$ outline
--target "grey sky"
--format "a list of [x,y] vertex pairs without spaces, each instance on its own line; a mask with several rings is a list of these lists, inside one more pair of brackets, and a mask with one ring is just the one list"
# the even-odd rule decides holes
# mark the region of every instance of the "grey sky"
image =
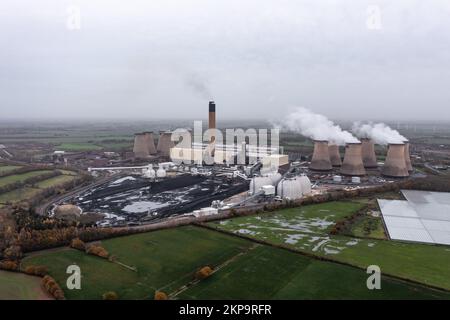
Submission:
[[[0,5],[0,118],[88,118],[204,118],[209,98],[215,98],[219,115],[224,118],[278,118],[294,106],[303,106],[332,118],[367,119],[450,120],[450,2],[446,0],[344,1],[207,0],[203,1],[137,0],[132,1],[114,0],[4,0]],[[381,13],[381,30],[367,28],[368,5],[378,5]],[[81,30],[69,30],[66,25],[69,6],[79,7],[81,15]]]

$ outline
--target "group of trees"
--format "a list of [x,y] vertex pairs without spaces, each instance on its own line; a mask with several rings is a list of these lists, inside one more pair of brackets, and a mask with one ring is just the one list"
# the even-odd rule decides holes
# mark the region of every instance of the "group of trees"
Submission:
[[24,268],[26,269],[23,270],[26,274],[38,276],[43,277],[48,274],[48,268],[45,266],[38,266],[30,265]]
[[107,259],[109,256],[109,254],[107,250],[101,246],[92,244],[93,245],[88,246],[86,250],[87,255],[88,254],[95,255],[99,257]]
[[45,290],[57,300],[61,300],[65,299],[64,293],[60,286],[58,284],[51,276],[47,275],[42,278],[42,285]]

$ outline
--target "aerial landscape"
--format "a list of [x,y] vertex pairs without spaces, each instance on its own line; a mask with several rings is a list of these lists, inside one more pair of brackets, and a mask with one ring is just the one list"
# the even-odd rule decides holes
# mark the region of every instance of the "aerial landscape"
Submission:
[[[0,60],[0,300],[149,300],[202,301],[265,300],[264,308],[252,304],[236,313],[267,315],[274,300],[450,300],[450,93],[447,89],[450,76],[449,4],[442,2],[426,5],[418,1],[374,4],[351,1],[250,1],[243,3],[232,1],[137,1],[134,5],[116,1],[79,1],[72,4],[46,0],[39,7],[30,1],[7,1],[0,19],[2,46]],[[412,23],[420,15],[422,24]],[[191,312],[200,316],[202,308]]]

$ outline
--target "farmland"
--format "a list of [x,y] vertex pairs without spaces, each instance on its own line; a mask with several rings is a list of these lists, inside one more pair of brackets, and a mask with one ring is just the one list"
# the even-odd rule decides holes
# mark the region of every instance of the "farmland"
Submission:
[[4,187],[16,183],[23,183],[30,178],[36,178],[40,181],[30,184],[26,184],[7,191],[0,194],[0,205],[4,204],[17,202],[29,199],[39,194],[44,189],[57,186],[72,181],[77,177],[77,172],[66,170],[61,171],[62,174],[57,176],[39,180],[39,177],[52,172],[51,170],[36,170],[25,173],[8,175],[0,178],[0,187]]
[[11,300],[24,300],[45,299],[49,299],[47,295],[43,292],[40,285],[41,279],[37,277],[29,276],[24,274],[4,271],[0,271],[0,300],[6,299]]
[[340,201],[281,210],[254,216],[241,217],[214,223],[210,223],[211,226],[235,233],[266,241],[274,244],[286,246],[305,253],[327,258],[365,268],[370,265],[378,265],[384,273],[408,279],[446,289],[450,289],[450,249],[445,246],[438,246],[371,239],[363,239],[340,235],[331,235],[330,230],[336,222],[352,214],[361,208],[362,203],[344,201]]
[[[34,253],[23,260],[22,267],[29,265],[46,265],[50,273],[60,284],[64,284],[67,277],[66,270],[67,266],[76,263],[82,270],[82,290],[64,290],[68,299],[101,299],[103,293],[110,291],[116,292],[120,299],[152,299],[155,290],[167,292],[172,299],[218,299],[222,298],[245,299],[282,299],[321,298],[325,299],[340,298],[354,298],[358,299],[375,298],[413,298],[417,299],[438,298],[449,298],[448,294],[415,285],[409,284],[383,277],[383,290],[376,292],[368,290],[366,286],[367,275],[364,270],[328,262],[321,261],[281,249],[253,243],[247,240],[198,227],[188,226],[105,240],[100,243],[121,264],[88,255],[83,252],[68,248]],[[216,270],[210,278],[197,282],[193,281],[195,272],[200,268],[207,265]]]

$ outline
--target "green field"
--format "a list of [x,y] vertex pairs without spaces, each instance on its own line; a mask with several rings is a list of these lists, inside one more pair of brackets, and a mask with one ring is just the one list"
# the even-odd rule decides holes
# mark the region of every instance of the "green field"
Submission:
[[[40,193],[43,189],[55,186],[60,185],[66,182],[74,180],[77,174],[75,172],[66,170],[61,170],[63,174],[58,176],[53,177],[35,183],[31,186],[27,186],[20,188],[4,193],[0,194],[0,205],[8,202],[17,202],[29,199],[36,195]],[[47,173],[52,172],[49,170],[37,170],[39,171],[34,171],[23,174],[8,176],[0,178],[0,185],[6,185],[18,181],[23,181],[28,178],[41,175]]]
[[386,239],[383,223],[381,217],[376,217],[365,215],[365,216],[358,218],[356,222],[354,222],[352,226],[350,231],[351,235],[358,237],[362,237],[380,239]]
[[63,143],[54,147],[56,150],[71,151],[80,151],[78,152],[85,151],[93,151],[100,150],[103,148],[97,144],[85,142],[87,143],[83,143],[79,142],[81,143]]
[[40,285],[41,281],[40,277],[35,277],[19,273],[11,272],[4,271],[0,270],[0,300],[28,300],[45,299],[49,299],[47,295],[43,292]]
[[335,236],[328,234],[335,222],[359,210],[364,204],[345,201],[306,206],[246,217],[241,217],[213,223],[209,225],[225,230],[263,240],[276,244],[282,244],[300,251],[310,253],[365,268],[370,265],[378,265],[384,273],[393,275],[450,290],[450,247],[421,244],[406,243],[395,241],[363,239],[339,235]]
[[381,278],[381,290],[368,290],[366,285],[367,275],[363,270],[337,264],[315,260],[292,252],[267,246],[260,245],[247,254],[238,258],[235,262],[225,267],[211,277],[191,287],[176,297],[180,299],[450,299],[450,294],[393,280],[389,278]]
[[42,190],[35,188],[23,187],[25,188],[20,188],[12,191],[0,194],[0,203],[2,203],[13,202],[11,203],[17,202],[28,199],[38,194]]
[[35,185],[39,188],[47,188],[66,183],[66,182],[73,181],[75,178],[75,176],[71,175],[59,175],[36,183]]
[[0,174],[6,173],[14,170],[17,169],[21,168],[21,166],[12,165],[8,165],[0,164]]
[[[356,298],[360,299],[373,298],[450,298],[446,294],[418,286],[412,285],[386,278],[382,282],[382,291],[369,291],[366,287],[367,274],[362,270],[355,268],[317,260],[281,249],[256,244],[240,238],[193,226],[188,226],[117,238],[102,241],[103,246],[122,263],[128,266],[137,268],[137,273],[115,263],[68,248],[37,253],[25,258],[22,262],[22,267],[29,265],[47,265],[50,273],[61,285],[67,280],[66,267],[74,263],[81,267],[82,277],[82,290],[65,290],[68,299],[100,299],[104,292],[116,291],[121,299],[152,299],[155,290],[160,290],[172,295],[176,299],[190,298],[213,299],[227,298],[238,299],[285,299],[319,298],[323,299]],[[192,282],[196,270],[205,265],[213,266],[217,270],[210,278],[199,283]],[[187,291],[181,290],[185,284],[190,284]]]
[[66,290],[66,297],[73,299],[100,299],[103,293],[109,291],[116,291],[121,299],[140,299],[153,298],[155,289],[161,289],[167,292],[171,292],[192,279],[193,275],[197,269],[206,265],[215,265],[219,264],[249,247],[252,243],[247,241],[194,227],[179,228],[123,237],[102,241],[102,245],[121,262],[129,266],[137,267],[137,273],[123,267],[100,258],[87,255],[82,252],[72,249],[31,256],[23,260],[23,266],[31,264],[42,265],[47,265],[51,274],[60,283],[65,283],[67,266],[75,263],[79,265],[82,271],[82,290]]
[[12,175],[3,177],[0,178],[0,186],[5,186],[5,185],[17,182],[22,182],[29,178],[39,176],[51,172],[51,170],[36,170],[38,171],[33,171],[25,173]]

